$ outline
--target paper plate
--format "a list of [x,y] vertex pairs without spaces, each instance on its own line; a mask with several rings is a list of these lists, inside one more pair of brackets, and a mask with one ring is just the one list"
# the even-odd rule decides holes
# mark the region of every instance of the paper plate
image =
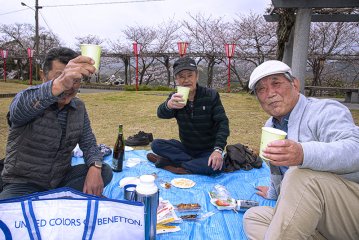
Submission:
[[139,184],[140,181],[138,177],[126,177],[122,179],[121,179],[119,183],[119,185],[122,189],[125,185],[130,184],[137,184],[135,185]]
[[193,187],[196,183],[193,181],[189,179],[185,178],[176,178],[171,181],[171,183],[172,185],[178,188],[189,188]]
[[135,149],[133,147],[125,146],[125,151],[131,151]]

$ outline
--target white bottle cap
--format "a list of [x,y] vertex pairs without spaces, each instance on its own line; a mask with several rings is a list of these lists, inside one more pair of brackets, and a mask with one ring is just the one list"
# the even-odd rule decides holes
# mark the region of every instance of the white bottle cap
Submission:
[[136,188],[136,192],[140,194],[147,195],[155,194],[158,190],[158,188],[154,182],[155,181],[155,177],[152,175],[143,175],[141,176],[140,177],[140,182],[137,186]]

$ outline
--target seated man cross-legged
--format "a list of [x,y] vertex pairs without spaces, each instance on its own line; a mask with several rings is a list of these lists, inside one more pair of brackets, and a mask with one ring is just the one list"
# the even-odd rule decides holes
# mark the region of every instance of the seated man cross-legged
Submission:
[[[82,78],[95,72],[94,61],[88,57],[80,56],[70,48],[53,48],[46,54],[41,75],[43,83],[29,88],[17,94],[11,104],[8,116],[8,121],[10,128],[2,174],[3,190],[0,194],[0,199],[5,199],[62,187],[69,187],[85,193],[101,196],[104,188],[112,179],[112,168],[106,164],[102,163],[103,157],[97,145],[96,140],[91,128],[89,118],[84,103],[76,97]],[[84,155],[85,163],[71,167],[72,151],[78,143]]]
[[179,93],[171,93],[165,102],[158,107],[157,114],[159,118],[167,119],[176,118],[179,129],[179,135],[180,141],[173,139],[168,140],[160,139],[155,139],[152,143],[151,148],[154,153],[149,153],[147,157],[151,162],[155,163],[156,167],[163,168],[174,173],[183,174],[187,173],[209,175],[222,172],[224,167],[222,155],[223,150],[226,145],[229,134],[229,130],[228,119],[218,93],[214,90],[207,88],[198,85],[198,72],[196,62],[192,59],[188,57],[178,59],[174,64],[173,69],[177,86],[184,86],[190,88],[188,100],[186,104],[182,102],[182,95]]

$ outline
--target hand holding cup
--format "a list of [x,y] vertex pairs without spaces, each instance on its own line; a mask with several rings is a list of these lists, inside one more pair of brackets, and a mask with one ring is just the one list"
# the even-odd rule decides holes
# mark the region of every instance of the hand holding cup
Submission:
[[53,94],[56,96],[67,90],[78,89],[80,86],[81,79],[86,76],[89,76],[95,72],[95,67],[93,66],[94,62],[91,58],[83,56],[78,56],[68,62],[64,69],[59,77],[54,80],[53,87]]
[[183,102],[183,95],[179,93],[174,93],[171,97],[171,98],[167,103],[168,108],[173,109],[181,109],[187,105],[184,103]]

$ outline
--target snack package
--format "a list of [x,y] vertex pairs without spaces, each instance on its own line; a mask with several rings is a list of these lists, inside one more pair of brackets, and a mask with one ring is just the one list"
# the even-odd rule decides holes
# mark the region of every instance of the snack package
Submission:
[[174,206],[167,200],[160,199],[159,204],[157,211],[157,225],[161,225],[169,223],[180,222],[181,222],[181,218],[179,218],[176,214],[174,210]]
[[178,226],[168,225],[157,224],[156,227],[156,233],[158,234],[174,232],[180,231],[182,229]]
[[205,213],[189,214],[184,215],[180,216],[181,219],[185,221],[201,221],[205,220],[218,212],[220,211],[216,210],[214,211],[213,211]]
[[176,208],[175,209],[176,211],[181,212],[195,211],[199,211],[201,209],[201,205],[197,203],[182,203],[175,205]]
[[222,185],[216,184],[213,189],[213,190],[209,192],[209,195],[211,199],[210,201],[213,205],[217,207],[218,210],[235,210],[237,204],[235,199],[233,199],[227,189]]

